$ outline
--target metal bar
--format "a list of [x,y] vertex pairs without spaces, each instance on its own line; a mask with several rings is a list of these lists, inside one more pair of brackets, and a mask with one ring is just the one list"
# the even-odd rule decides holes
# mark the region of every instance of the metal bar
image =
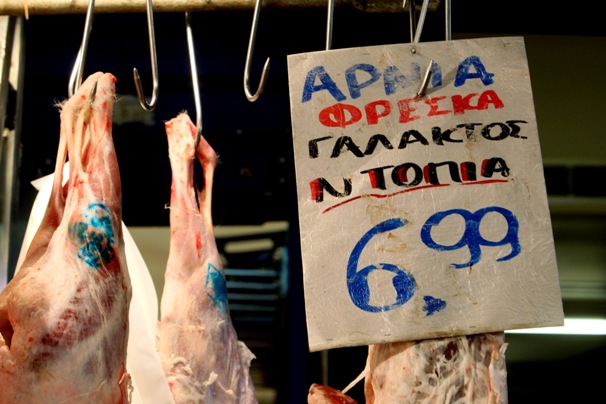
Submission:
[[332,42],[333,24],[334,5],[335,1],[333,0],[328,0],[327,26],[326,43],[326,50],[330,50],[332,46]]
[[[0,291],[6,286],[9,276],[9,255],[11,224],[12,186],[14,179],[8,172],[8,166],[12,165],[12,155],[10,155],[9,147],[1,147],[0,164],[4,178],[0,178],[0,192],[2,192],[0,211]],[[15,23],[15,18],[11,17],[0,17],[0,142],[8,145],[10,139],[9,132],[4,130],[4,124],[6,117],[8,99],[9,79]],[[7,166],[6,170],[3,168]]]
[[279,286],[274,284],[254,282],[236,281],[227,281],[227,289],[230,290],[238,289],[255,290],[275,290],[279,288]]
[[272,269],[243,269],[225,268],[224,271],[226,275],[233,276],[258,277],[267,277],[276,278],[279,276],[277,271]]
[[451,25],[452,21],[451,14],[451,0],[445,0],[445,6],[444,4],[445,12],[445,40],[449,42],[452,38],[452,30]]
[[246,301],[265,302],[274,303],[274,304],[280,300],[280,296],[277,294],[269,294],[265,293],[261,294],[255,293],[232,293],[228,292],[227,296],[229,302],[242,301],[242,300]]
[[264,314],[273,313],[278,311],[277,307],[271,306],[266,306],[254,304],[250,302],[242,303],[236,303],[230,302],[229,307],[231,312],[237,311],[240,312],[263,312]]
[[[9,248],[9,272],[8,270],[9,280],[14,276],[21,248],[22,241],[25,231],[24,227],[15,225],[18,221],[19,210],[21,206],[19,199],[19,173],[21,165],[21,144],[22,122],[25,71],[24,67],[25,59],[25,19],[17,16],[15,26],[11,63],[11,69],[9,73],[9,82],[16,93],[15,104],[12,112],[13,116],[12,129],[9,135],[8,152],[13,156],[12,160],[6,165],[7,175],[12,178],[11,205],[11,221],[13,224],[11,227],[11,248]],[[6,127],[10,126],[6,121]]]
[[[62,14],[85,14],[88,6],[88,0],[1,0],[0,5],[0,15],[16,15],[20,16],[29,15]],[[254,10],[255,0],[153,0],[153,12],[184,12],[234,10]],[[402,9],[402,0],[385,0],[381,1],[369,0],[335,0],[335,8],[344,9],[349,9],[372,13],[402,13],[408,11]],[[95,13],[113,13],[146,12],[146,0],[95,0]],[[326,8],[326,0],[263,0],[263,7],[286,9],[321,8]],[[442,0],[430,0],[429,11],[434,11],[439,7]]]
[[414,43],[418,43],[420,40],[421,35],[424,24],[425,19],[429,6],[429,0],[423,0],[421,11],[419,17],[418,22],[415,29],[415,35],[413,41]]
[[[4,288],[14,273],[14,266],[17,260],[16,248],[11,251],[11,247],[18,246],[20,239],[17,235],[13,225],[15,221],[17,206],[17,186],[18,148],[20,128],[20,110],[22,87],[23,40],[22,36],[23,32],[21,18],[11,17],[0,17],[0,140],[2,147],[0,147],[0,164],[2,175],[0,181],[0,291]],[[9,112],[9,103],[14,104]]]

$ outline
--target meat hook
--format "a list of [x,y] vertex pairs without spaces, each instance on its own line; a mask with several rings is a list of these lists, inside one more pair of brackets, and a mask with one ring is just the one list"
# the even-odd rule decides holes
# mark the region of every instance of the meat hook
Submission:
[[333,22],[334,0],[328,0],[328,9],[327,20],[326,43],[326,50],[330,50],[332,46],[332,42]]
[[[421,11],[418,22],[415,27],[415,12],[416,4],[415,0],[412,0],[409,7],[410,19],[411,42],[414,44],[419,42],[425,19],[429,3],[429,0],[423,0]],[[432,74],[432,70],[434,62],[431,60],[427,68],[419,90],[416,95],[417,98],[425,96],[428,84]],[[406,7],[406,0],[403,0],[403,7]],[[411,50],[412,53],[416,53],[414,46]]]
[[195,147],[197,148],[200,141],[202,128],[200,95],[196,62],[195,52],[190,21],[190,12],[185,12],[186,31],[188,50],[192,80],[193,91],[194,95],[194,101],[196,112],[196,132]]
[[425,96],[429,81],[432,75],[432,70],[434,62],[433,60],[430,60],[429,64],[427,68],[423,79],[419,90],[416,95],[417,99],[418,98]]
[[68,88],[68,96],[70,97],[74,95],[82,82],[85,56],[86,54],[90,35],[92,28],[94,5],[94,0],[89,0],[89,3],[86,16],[85,25],[82,42],[77,55],[70,77]]
[[152,111],[156,106],[158,90],[158,74],[156,50],[153,17],[153,9],[152,0],[147,0],[147,13],[148,33],[150,45],[150,52],[152,69],[153,91],[151,101],[147,103],[143,90],[140,77],[137,68],[133,68],[133,72],[138,98],[141,105],[145,110]]
[[414,32],[416,24],[415,0],[411,0],[409,3],[407,0],[403,0],[403,8],[406,8],[407,1],[409,4],[409,15],[410,37],[410,41],[413,42],[414,40]]
[[97,88],[98,84],[98,81],[95,81],[93,85],[89,94],[89,97],[88,102],[89,108],[92,108],[96,97]]
[[451,21],[451,0],[445,0],[444,5],[445,3],[445,40],[449,42],[452,38]]
[[[415,29],[415,36],[412,42],[417,43],[421,38],[421,33],[423,30],[423,25],[425,25],[425,17],[427,14],[427,9],[429,6],[429,0],[423,0],[423,4],[421,7],[421,13],[419,16],[419,21]],[[415,2],[413,0],[410,11],[414,13]]]
[[249,40],[245,63],[244,80],[244,89],[247,99],[251,102],[257,101],[264,89],[267,79],[267,75],[269,70],[270,58],[268,57],[265,62],[257,91],[253,95],[250,89],[249,77],[251,68],[251,62],[253,49],[254,47],[261,6],[261,0],[256,0],[251,30]]

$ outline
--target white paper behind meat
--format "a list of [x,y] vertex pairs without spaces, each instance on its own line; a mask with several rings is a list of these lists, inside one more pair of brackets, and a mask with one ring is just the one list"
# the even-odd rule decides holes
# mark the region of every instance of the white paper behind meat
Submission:
[[[155,339],[158,314],[158,303],[157,294],[150,273],[136,244],[124,223],[122,224],[127,264],[132,286],[132,295],[129,314],[129,331],[127,355],[127,370],[131,376],[134,389],[131,403],[136,404],[156,403],[161,404],[175,404],[173,399],[156,350]],[[28,248],[41,222],[50,198],[54,173],[31,182],[33,186],[39,191],[32,208],[16,267],[16,273],[21,266]],[[65,184],[69,175],[69,161],[64,166],[63,178]]]

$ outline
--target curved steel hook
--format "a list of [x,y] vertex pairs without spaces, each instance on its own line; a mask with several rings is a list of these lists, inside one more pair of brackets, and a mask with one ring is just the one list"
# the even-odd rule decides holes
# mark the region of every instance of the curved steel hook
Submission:
[[200,141],[202,128],[200,94],[198,82],[198,78],[195,54],[193,39],[190,21],[190,16],[189,12],[185,12],[187,42],[191,73],[195,107],[196,111],[196,132],[195,147],[197,147]]
[[147,103],[143,90],[140,77],[137,68],[133,68],[133,74],[139,101],[141,105],[145,110],[152,111],[155,107],[157,102],[158,86],[158,74],[154,28],[153,17],[153,9],[152,0],[147,0],[147,13],[148,33],[150,45],[150,52],[152,69],[153,91],[151,101]]
[[267,79],[267,75],[269,70],[270,58],[268,57],[264,65],[257,91],[253,95],[250,89],[249,77],[251,66],[252,53],[254,46],[261,6],[261,0],[256,0],[255,8],[249,41],[245,64],[244,79],[244,88],[247,99],[251,102],[257,101],[264,89]]
[[70,77],[68,87],[68,96],[71,97],[76,93],[81,83],[82,83],[85,57],[87,50],[90,34],[92,30],[92,26],[94,7],[94,0],[90,0],[89,3],[86,16],[84,32],[82,42],[77,55]]

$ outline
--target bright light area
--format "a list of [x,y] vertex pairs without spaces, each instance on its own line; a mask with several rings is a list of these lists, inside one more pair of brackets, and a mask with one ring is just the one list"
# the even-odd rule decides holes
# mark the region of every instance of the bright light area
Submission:
[[552,327],[531,328],[527,329],[511,330],[506,331],[506,333],[531,334],[553,334],[576,335],[606,335],[606,319],[569,318],[564,320],[564,326]]

